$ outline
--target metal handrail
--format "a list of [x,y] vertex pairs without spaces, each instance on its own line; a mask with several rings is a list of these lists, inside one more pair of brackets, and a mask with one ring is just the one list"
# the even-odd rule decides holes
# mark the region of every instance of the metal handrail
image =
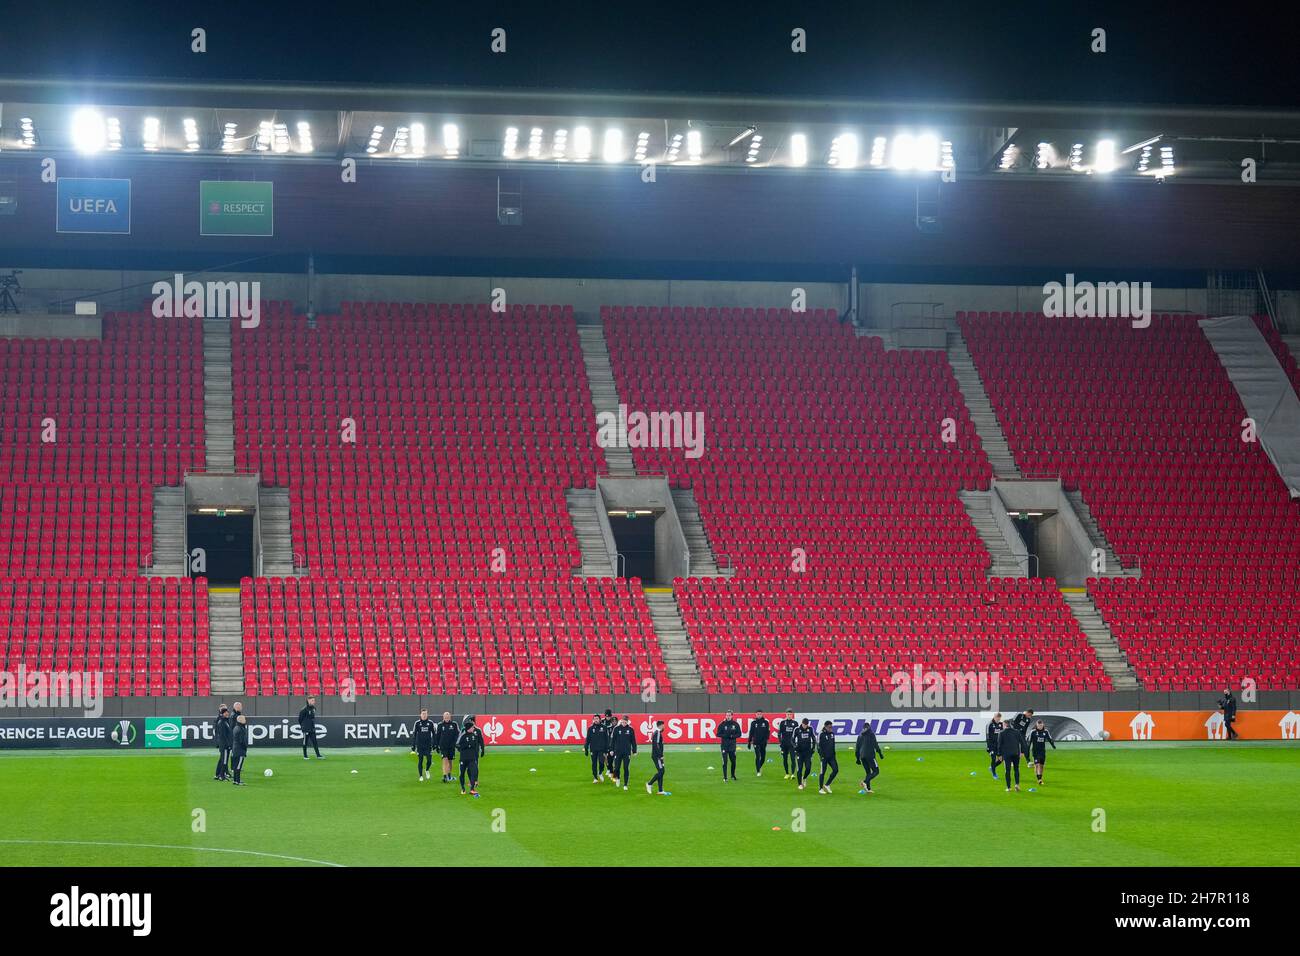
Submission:
[[[719,570],[728,570],[734,572],[735,568],[729,553],[719,553],[715,555],[715,562]],[[723,563],[725,558],[725,564]]]
[[622,578],[626,578],[626,556],[620,552],[616,552],[616,576]]
[[890,308],[890,315],[891,327],[894,321],[895,315],[894,310],[899,306],[913,305],[928,306],[931,310],[930,319],[941,318],[935,312],[935,310],[944,306],[943,302],[907,300],[891,303]]

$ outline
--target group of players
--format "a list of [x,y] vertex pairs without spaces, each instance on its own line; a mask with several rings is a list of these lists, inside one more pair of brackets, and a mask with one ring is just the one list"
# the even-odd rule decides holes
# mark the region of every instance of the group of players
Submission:
[[[797,722],[793,710],[787,710],[785,716],[775,727],[781,753],[785,780],[795,780],[799,790],[804,790],[811,777],[814,753],[819,759],[818,794],[830,794],[832,784],[839,772],[834,729],[829,723],[823,724],[820,733],[813,730],[807,717]],[[592,783],[598,784],[607,779],[625,791],[629,789],[631,757],[639,751],[635,732],[627,715],[616,718],[608,708],[603,715],[594,715],[587,731],[583,750],[591,763]],[[715,731],[720,750],[723,783],[735,782],[737,778],[737,752],[743,729],[731,710],[727,712]],[[878,761],[884,756],[871,725],[865,724],[854,745],[855,762],[863,767],[860,794],[873,794],[872,782],[880,773]],[[754,754],[756,777],[761,777],[767,760],[766,751],[772,737],[772,724],[759,710],[750,722],[745,746]],[[651,735],[651,755],[655,773],[645,784],[646,792],[669,796],[672,792],[665,790],[664,720],[657,720]]]
[[[446,710],[437,724],[423,708],[411,731],[411,752],[417,755],[417,777],[422,783],[431,779],[435,752],[441,759],[443,784],[454,782],[453,761],[458,759],[460,793],[478,797],[479,759],[486,752],[485,737],[471,714],[459,725]],[[996,713],[986,728],[985,739],[991,776],[996,780],[1001,763],[1006,792],[1019,791],[1021,756],[1031,757],[1037,783],[1042,786],[1047,746],[1057,747],[1042,718],[1035,721],[1032,708],[1004,721],[1001,713]],[[839,771],[834,728],[828,721],[816,732],[807,717],[797,721],[789,709],[775,727],[786,781],[793,780],[801,791],[811,778],[814,754],[819,758],[818,794],[829,794]],[[629,790],[631,759],[640,749],[628,714],[616,718],[609,708],[602,714],[594,715],[587,731],[583,749],[590,762],[593,784],[608,780]],[[761,710],[755,713],[746,736],[730,710],[716,728],[723,783],[737,781],[737,748],[742,735],[754,756],[756,777],[762,777],[773,726]],[[231,780],[237,786],[244,786],[241,775],[248,748],[248,725],[238,700],[232,712],[222,705],[216,723],[216,740],[219,753],[214,780]],[[870,723],[865,723],[854,744],[854,761],[864,769],[859,794],[871,794],[884,755]],[[666,774],[664,720],[657,720],[649,740],[654,774],[645,784],[646,793],[671,796],[664,786]],[[297,719],[303,734],[303,758],[308,759],[308,746],[314,747],[316,758],[323,758],[317,742],[315,698],[309,696]]]
[[1020,760],[1022,755],[1032,757],[1033,769],[1039,786],[1043,785],[1047,746],[1056,747],[1053,737],[1042,719],[1034,720],[1034,711],[1029,709],[1004,722],[1001,713],[996,713],[986,728],[986,749],[990,758],[990,773],[997,780],[997,767],[1000,762],[1003,766],[1006,793],[1010,793],[1013,787],[1018,792],[1020,788]]

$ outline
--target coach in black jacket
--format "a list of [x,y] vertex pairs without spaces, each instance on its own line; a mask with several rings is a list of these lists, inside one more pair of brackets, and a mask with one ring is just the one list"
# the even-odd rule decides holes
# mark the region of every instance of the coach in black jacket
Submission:
[[298,720],[303,736],[303,760],[309,759],[307,751],[309,742],[314,750],[317,758],[323,758],[318,745],[315,719],[316,715],[315,698],[309,696],[306,700],[306,705],[299,713]]
[[863,729],[856,739],[855,748],[855,762],[861,764],[864,770],[863,787],[865,793],[873,793],[871,782],[880,772],[876,758],[883,759],[883,755],[876,736],[870,723],[865,723]]
[[1007,793],[1011,790],[1013,772],[1015,780],[1015,789],[1019,792],[1019,766],[1024,747],[1024,742],[1021,732],[1016,729],[1013,721],[1012,726],[1008,727],[999,735],[998,742],[999,752],[1002,759]]
[[437,725],[429,719],[427,709],[422,709],[412,729],[412,752],[417,755],[417,777],[422,782],[430,779],[433,763],[433,752],[437,734]]
[[223,781],[229,777],[229,765],[233,743],[233,734],[228,707],[222,706],[216,719],[214,729],[216,745],[219,753],[214,776],[214,780]]
[[246,758],[249,741],[248,728],[245,716],[241,712],[235,719],[232,734],[232,755],[231,766],[233,773],[233,784],[237,786],[245,786],[241,779],[242,769]]
[[663,729],[665,725],[664,720],[658,720],[651,736],[651,756],[656,772],[654,776],[646,783],[647,794],[655,792],[653,788],[657,783],[658,793],[665,794],[663,787],[665,772]]
[[1239,736],[1233,728],[1236,719],[1237,703],[1230,688],[1225,688],[1223,696],[1218,700],[1218,705],[1223,715],[1224,725],[1228,740],[1237,740]]
[[459,766],[461,789],[463,795],[466,791],[465,787],[467,775],[469,780],[469,792],[477,798],[477,786],[479,775],[479,759],[485,752],[485,741],[482,733],[476,725],[473,717],[467,716],[464,723],[464,727],[455,747],[459,753]]

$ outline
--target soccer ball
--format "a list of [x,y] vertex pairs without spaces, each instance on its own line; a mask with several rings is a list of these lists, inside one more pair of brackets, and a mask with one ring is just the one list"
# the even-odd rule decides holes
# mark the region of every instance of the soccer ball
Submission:
[[1102,730],[1099,737],[1103,740],[1107,740],[1110,739],[1110,733],[1106,730]]
[[268,778],[274,776],[273,771],[270,767],[264,770],[264,776]]

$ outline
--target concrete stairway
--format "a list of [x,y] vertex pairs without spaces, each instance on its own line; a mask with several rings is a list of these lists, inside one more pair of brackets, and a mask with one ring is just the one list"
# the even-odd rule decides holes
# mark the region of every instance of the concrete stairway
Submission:
[[1287,347],[1293,356],[1300,362],[1300,335],[1283,335],[1281,337],[1283,342]]
[[614,572],[603,535],[600,530],[596,509],[598,498],[595,489],[569,488],[565,493],[569,513],[574,526],[582,556],[581,569],[574,573],[584,577],[613,577]]
[[[597,319],[593,322],[589,320],[579,322],[578,329],[584,362],[592,394],[594,409],[597,414],[607,412],[617,416],[620,402],[612,370],[609,354],[602,327]],[[616,476],[632,476],[636,474],[630,449],[624,447],[603,449],[609,474]],[[593,418],[592,428],[597,428]]]
[[1075,513],[1094,546],[1102,549],[1105,555],[1106,567],[1105,573],[1091,576],[1139,576],[1138,569],[1125,569],[1117,555],[1099,527],[1080,491],[1076,490],[1071,491],[1067,490],[1064,495],[1070,503]]
[[703,691],[702,679],[689,637],[682,621],[674,593],[669,589],[646,590],[645,596],[649,607],[654,628],[674,693],[698,693]]
[[184,552],[185,521],[184,489],[180,486],[160,486],[153,489],[153,553],[152,566],[143,570],[146,577],[186,577],[187,558]]
[[293,576],[295,572],[292,549],[289,493],[287,488],[275,487],[260,487],[258,493],[263,563],[262,572],[263,576]]
[[949,330],[947,334],[947,354],[961,392],[969,410],[982,446],[992,466],[996,478],[1018,478],[1022,475],[1015,461],[987,394],[960,331]]
[[206,319],[204,323],[204,389],[206,468],[208,472],[229,473],[234,472],[231,327],[229,320]]
[[1127,691],[1140,690],[1141,686],[1132,668],[1086,590],[1080,589],[1062,589],[1061,593],[1072,614],[1082,629],[1116,691]]
[[1025,563],[1018,560],[992,513],[992,491],[971,491],[961,490],[958,496],[990,555],[989,577],[1027,577],[1029,569]]
[[212,695],[217,696],[244,692],[244,669],[239,592],[226,592],[210,591],[209,600],[210,626],[210,674]]
[[734,566],[720,569],[704,528],[697,502],[691,489],[672,489],[671,493],[675,508],[689,549],[690,559],[690,573],[692,577],[732,576],[734,572]]

